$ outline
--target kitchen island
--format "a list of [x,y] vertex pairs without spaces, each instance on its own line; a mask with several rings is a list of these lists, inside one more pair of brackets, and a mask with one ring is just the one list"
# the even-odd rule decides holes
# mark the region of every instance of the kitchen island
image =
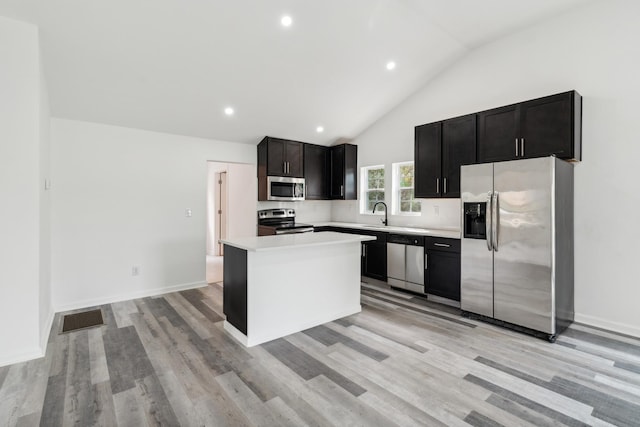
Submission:
[[253,346],[356,313],[361,311],[360,298],[360,268],[361,246],[362,241],[375,240],[375,237],[331,232],[323,232],[240,238],[223,240],[224,248],[224,312],[226,316],[224,329],[246,346]]

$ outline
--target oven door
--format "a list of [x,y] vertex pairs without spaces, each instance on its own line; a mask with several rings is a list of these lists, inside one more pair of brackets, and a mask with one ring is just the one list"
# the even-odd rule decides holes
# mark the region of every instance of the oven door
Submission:
[[300,201],[305,200],[305,178],[276,177],[270,176],[267,179],[267,200],[296,201]]

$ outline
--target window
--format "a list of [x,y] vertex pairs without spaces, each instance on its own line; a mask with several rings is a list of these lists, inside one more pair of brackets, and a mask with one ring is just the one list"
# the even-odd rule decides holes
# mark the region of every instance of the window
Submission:
[[414,162],[393,163],[393,191],[392,204],[394,214],[409,215],[419,215],[421,211],[421,202],[414,199]]
[[362,190],[361,205],[361,213],[372,213],[374,204],[379,201],[384,201],[385,193],[385,172],[383,164],[375,166],[363,167],[361,170],[361,186]]

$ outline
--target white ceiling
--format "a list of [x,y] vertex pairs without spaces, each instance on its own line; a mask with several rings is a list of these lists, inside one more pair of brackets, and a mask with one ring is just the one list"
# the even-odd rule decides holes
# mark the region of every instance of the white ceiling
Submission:
[[[168,0],[0,0],[0,15],[34,23],[40,27],[43,58],[53,116],[193,136],[256,144],[265,134],[328,145],[340,138],[353,138],[412,93],[470,50],[587,1],[579,0]],[[280,19],[283,14],[291,14],[294,23],[289,29],[281,26]],[[228,118],[222,111],[232,105],[237,114]],[[390,59],[397,63],[397,69],[389,72],[385,66]],[[316,126],[324,125],[325,133],[316,134]]]

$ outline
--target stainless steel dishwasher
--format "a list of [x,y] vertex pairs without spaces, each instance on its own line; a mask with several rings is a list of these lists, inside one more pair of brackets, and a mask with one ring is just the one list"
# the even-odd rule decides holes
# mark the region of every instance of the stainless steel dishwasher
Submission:
[[424,293],[424,275],[425,271],[424,246],[424,238],[420,236],[414,236],[395,234],[389,234],[387,241],[387,268],[388,284],[393,287],[400,288],[420,293]]

